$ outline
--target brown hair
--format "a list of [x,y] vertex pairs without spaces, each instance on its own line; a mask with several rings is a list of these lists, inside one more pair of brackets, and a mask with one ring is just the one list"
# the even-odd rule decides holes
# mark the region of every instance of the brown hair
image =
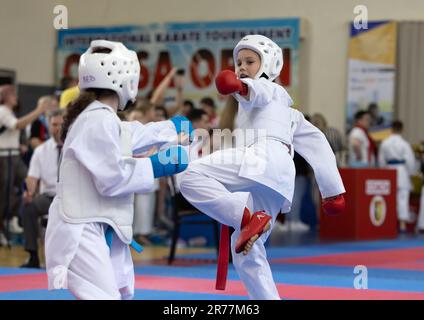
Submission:
[[403,124],[400,120],[396,120],[392,122],[392,131],[397,133],[401,133],[403,130]]
[[16,94],[16,90],[14,86],[12,85],[7,84],[5,85],[1,85],[0,88],[0,104],[1,104],[5,103],[5,101],[9,95],[14,94]]
[[87,89],[81,92],[80,94],[74,101],[70,102],[66,108],[66,113],[64,117],[64,121],[61,132],[61,140],[64,142],[70,127],[75,120],[87,107],[89,105],[93,102],[101,97],[105,97],[116,96],[116,93],[114,91],[107,89],[99,89],[93,88],[91,89]]
[[61,117],[63,117],[65,113],[65,110],[63,109],[58,109],[51,111],[47,113],[47,116],[49,122],[53,117],[63,116]]

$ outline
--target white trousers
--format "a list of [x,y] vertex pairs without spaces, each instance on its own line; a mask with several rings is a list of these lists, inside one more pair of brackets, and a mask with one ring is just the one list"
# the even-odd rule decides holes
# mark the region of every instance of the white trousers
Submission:
[[185,198],[199,210],[221,223],[233,227],[235,231],[231,238],[231,245],[234,267],[245,286],[251,299],[280,299],[267,258],[264,244],[271,232],[272,228],[258,239],[253,246],[251,251],[246,255],[235,253],[235,243],[240,231],[240,226],[244,210],[246,206],[253,212],[263,210],[272,216],[272,227],[280,210],[283,197],[273,190],[252,180],[244,178],[239,176],[240,164],[228,161],[221,164],[211,161],[210,157],[221,157],[235,160],[235,152],[242,152],[238,149],[225,149],[190,163],[181,180],[180,189]]
[[111,249],[108,247],[105,240],[105,229],[108,225],[101,223],[87,223],[84,228],[77,251],[68,268],[67,286],[73,295],[79,299],[88,300],[108,300],[131,299],[134,294],[134,269],[130,250],[128,245],[122,242],[114,232]]
[[154,216],[156,197],[156,192],[144,194],[135,194],[134,215],[133,227],[133,231],[134,235],[148,235],[152,233],[154,224]]
[[286,217],[288,221],[293,222],[302,222],[301,219],[301,215],[302,203],[303,197],[307,190],[308,184],[308,177],[303,175],[297,175],[295,179],[295,186],[292,204],[290,213]]
[[410,214],[409,206],[409,202],[410,190],[406,189],[397,189],[397,212],[398,220],[403,221],[409,221],[411,217]]
[[423,185],[421,192],[420,205],[418,218],[417,227],[419,229],[424,230],[424,187]]

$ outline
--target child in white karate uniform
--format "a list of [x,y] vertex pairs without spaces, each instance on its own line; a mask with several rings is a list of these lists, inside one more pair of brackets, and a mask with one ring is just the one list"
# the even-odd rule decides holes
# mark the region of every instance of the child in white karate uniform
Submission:
[[[48,225],[45,240],[45,250],[49,289],[68,288],[78,299],[131,299],[134,293],[134,270],[129,246],[132,242],[132,228],[134,209],[134,193],[150,192],[154,187],[154,179],[183,171],[187,166],[187,154],[180,145],[172,145],[180,135],[189,134],[190,126],[184,132],[182,124],[187,118],[178,116],[166,121],[144,125],[137,121],[121,123],[116,112],[125,108],[128,102],[134,101],[137,94],[140,69],[139,61],[135,52],[127,49],[122,43],[100,40],[95,40],[80,58],[79,79],[80,96],[68,106],[62,136],[64,142],[58,180],[57,193],[50,208]],[[132,154],[138,154],[148,150],[155,146],[161,151],[147,158],[134,158]]]
[[245,286],[251,299],[280,299],[266,256],[264,244],[268,237],[278,213],[290,211],[295,179],[295,169],[293,161],[294,149],[307,160],[314,170],[324,202],[324,209],[330,213],[340,213],[344,207],[344,187],[336,165],[336,159],[324,135],[304,118],[300,112],[290,107],[293,101],[284,88],[272,81],[280,75],[283,64],[282,51],[272,40],[260,35],[250,35],[243,38],[236,46],[233,53],[236,71],[224,70],[216,78],[217,89],[222,94],[231,94],[240,102],[236,122],[244,137],[236,139],[237,147],[222,150],[190,163],[188,168],[182,175],[180,189],[185,198],[201,211],[225,225],[229,225],[235,229],[231,239],[231,244],[234,266]]

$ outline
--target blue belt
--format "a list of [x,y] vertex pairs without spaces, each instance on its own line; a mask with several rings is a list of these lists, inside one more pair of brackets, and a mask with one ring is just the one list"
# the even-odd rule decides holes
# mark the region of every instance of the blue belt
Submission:
[[[106,232],[105,231],[105,236],[106,242],[109,248],[111,248],[112,244],[113,235],[114,231],[112,227],[108,226]],[[134,240],[131,241],[130,245],[136,252],[141,253],[144,249],[141,245]]]
[[405,160],[404,160],[391,159],[387,161],[387,164],[392,165],[401,164],[405,164]]

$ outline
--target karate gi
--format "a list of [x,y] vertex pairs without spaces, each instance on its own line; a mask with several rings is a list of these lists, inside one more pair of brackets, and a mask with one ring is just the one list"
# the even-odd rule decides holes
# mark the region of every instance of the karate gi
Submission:
[[233,263],[248,292],[250,299],[280,299],[267,259],[264,244],[272,229],[262,235],[254,244],[250,252],[245,256],[234,252],[236,239],[239,235],[244,208],[248,207],[252,213],[261,210],[272,216],[271,225],[273,225],[279,212],[289,212],[294,191],[295,171],[293,160],[293,146],[299,154],[303,156],[313,168],[323,197],[330,197],[346,192],[337,168],[335,157],[324,135],[318,129],[308,122],[300,112],[290,107],[294,103],[284,88],[261,77],[259,80],[240,79],[249,86],[249,100],[237,94],[235,96],[239,103],[239,110],[236,121],[238,127],[235,147],[219,151],[190,163],[188,168],[182,175],[180,189],[185,198],[201,211],[221,223],[235,228],[231,241]]
[[392,134],[382,142],[379,152],[379,166],[396,169],[397,173],[397,211],[398,219],[402,221],[410,221],[409,202],[409,198],[412,187],[410,177],[414,172],[416,168],[415,163],[415,157],[412,149],[408,142],[403,139],[401,135],[397,134]]
[[[156,146],[160,147],[176,140],[177,136],[174,124],[170,120],[144,125],[138,122],[121,122],[110,106],[94,101],[77,117],[69,130],[63,149],[57,192],[49,211],[49,220],[45,240],[45,250],[49,289],[68,288],[78,299],[131,299],[134,293],[134,273],[129,244],[132,238],[132,223],[134,199],[133,194],[149,192],[154,188],[154,179],[152,165],[149,158],[133,158],[131,152],[140,153]],[[108,247],[105,238],[105,231],[109,225],[114,229],[112,245]],[[99,209],[93,212],[92,208]]]

